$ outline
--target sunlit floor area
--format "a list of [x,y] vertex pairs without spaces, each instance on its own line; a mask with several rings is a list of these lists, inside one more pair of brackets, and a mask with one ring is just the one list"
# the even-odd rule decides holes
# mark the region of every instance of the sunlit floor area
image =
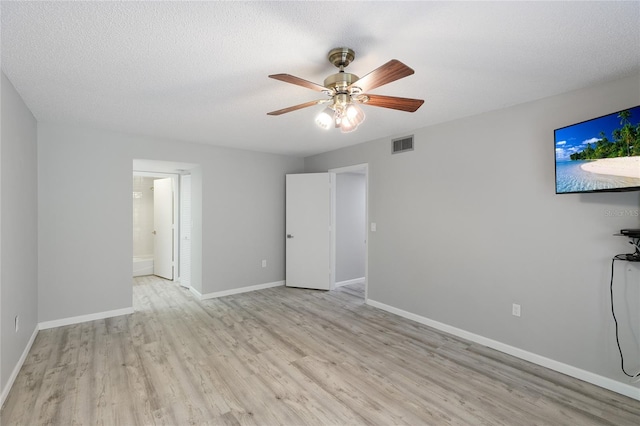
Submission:
[[40,331],[1,412],[1,425],[80,424],[129,425],[244,424],[267,425],[480,425],[640,425],[640,402],[469,342],[442,333],[364,304],[364,285],[345,286],[329,292],[279,287],[203,301],[173,283],[151,276],[134,279],[134,314]]

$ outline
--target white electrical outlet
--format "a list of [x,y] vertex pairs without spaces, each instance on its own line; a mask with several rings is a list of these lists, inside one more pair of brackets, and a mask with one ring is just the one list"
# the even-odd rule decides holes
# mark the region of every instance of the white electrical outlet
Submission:
[[15,332],[18,332],[19,330],[19,315],[16,315],[15,318],[14,322],[15,326]]
[[267,267],[267,260],[262,260],[262,267],[265,268]]
[[518,317],[522,316],[521,315],[521,306],[518,304],[514,303],[512,306],[512,315]]

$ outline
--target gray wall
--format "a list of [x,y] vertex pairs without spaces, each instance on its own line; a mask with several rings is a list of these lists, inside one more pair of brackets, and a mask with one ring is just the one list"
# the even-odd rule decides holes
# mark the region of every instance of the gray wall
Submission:
[[134,174],[132,186],[134,194],[138,194],[139,198],[132,197],[133,209],[133,257],[154,255],[154,214],[154,181],[158,177],[142,176]]
[[[0,390],[4,390],[11,375],[37,326],[37,265],[38,261],[37,248],[37,161],[36,157],[37,127],[35,119],[3,72],[1,78],[1,103],[0,188],[1,195],[0,232],[1,239],[0,250],[0,313]],[[15,333],[14,318],[19,314],[19,331]]]
[[[415,151],[391,156],[389,138],[305,158],[306,173],[369,162],[369,221],[377,223],[377,233],[369,232],[369,298],[376,301],[624,383],[628,383],[620,368],[609,305],[610,258],[615,254],[631,251],[626,239],[612,235],[623,227],[639,228],[640,197],[638,192],[572,195],[554,195],[554,129],[640,104],[639,75],[542,100],[410,132],[415,134]],[[637,339],[640,305],[637,288],[640,281],[639,264],[621,265],[615,286],[632,297],[619,298],[618,318],[622,325],[635,327],[635,335],[625,331],[627,368],[636,372],[640,367],[640,344]],[[520,303],[523,313],[519,319],[511,315],[511,304]],[[438,108],[427,101],[422,109]]]
[[[155,139],[44,123],[38,123],[39,186],[39,322],[131,307],[132,301],[131,261],[132,253],[132,211],[131,188],[132,159],[137,158],[193,163],[201,166],[192,172],[192,193],[202,192],[201,201],[194,196],[192,285],[202,294],[284,280],[284,230],[285,174],[303,171],[303,160],[299,158],[214,147],[207,145]],[[261,259],[267,259],[269,267],[261,268]],[[202,217],[195,217],[199,208]],[[200,245],[201,258],[196,252]]]
[[365,174],[349,173],[337,173],[336,178],[336,282],[345,281],[365,277],[365,238],[366,188]]

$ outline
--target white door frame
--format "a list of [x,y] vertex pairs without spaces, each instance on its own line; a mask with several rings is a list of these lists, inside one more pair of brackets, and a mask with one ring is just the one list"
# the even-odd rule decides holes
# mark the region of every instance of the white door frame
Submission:
[[[369,253],[368,249],[369,235],[369,166],[367,162],[355,165],[331,169],[328,170],[329,173],[335,173],[333,174],[360,172],[364,171],[365,179],[365,234],[366,238],[365,243],[365,302],[368,302],[368,275]],[[332,276],[331,289],[335,288],[336,251],[336,228],[335,223],[336,213],[335,190],[332,195],[331,212],[333,225],[331,229],[331,242],[332,246],[331,255],[331,271],[335,271]]]
[[179,199],[179,174],[159,172],[140,171],[133,169],[133,175],[136,176],[163,178],[171,178],[173,187],[173,264],[174,269],[172,281],[177,281],[179,274]]
[[[176,262],[178,263],[178,279],[181,286],[186,288],[191,289],[190,281],[191,273],[191,248],[192,206],[191,183],[191,174],[179,174],[180,189],[179,200],[179,209],[180,215],[178,225],[178,231],[180,238],[178,246],[179,249]],[[188,191],[189,202],[188,213],[184,214],[185,208],[185,195]],[[189,253],[183,253],[183,248],[188,240]],[[188,186],[185,180],[188,176]],[[189,223],[184,224],[185,220]],[[182,229],[184,227],[189,229]]]

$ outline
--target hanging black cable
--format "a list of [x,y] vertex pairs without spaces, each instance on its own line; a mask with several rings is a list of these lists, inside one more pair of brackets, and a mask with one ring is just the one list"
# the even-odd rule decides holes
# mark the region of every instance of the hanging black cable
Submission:
[[621,368],[624,374],[629,377],[632,378],[640,377],[640,372],[635,374],[630,374],[625,370],[623,353],[621,347],[619,338],[618,325],[617,319],[615,314],[614,305],[613,283],[614,275],[614,265],[616,260],[628,260],[630,255],[624,254],[620,254],[612,257],[611,270],[610,292],[611,306],[611,310],[615,325],[615,333],[616,341],[620,356],[621,360]]

